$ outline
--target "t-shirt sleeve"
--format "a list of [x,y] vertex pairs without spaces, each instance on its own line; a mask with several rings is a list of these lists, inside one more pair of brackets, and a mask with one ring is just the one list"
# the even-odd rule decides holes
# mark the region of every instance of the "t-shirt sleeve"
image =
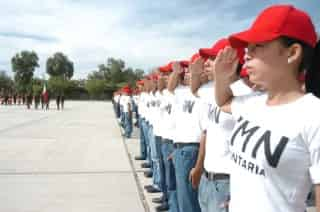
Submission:
[[313,183],[314,184],[319,184],[320,182],[320,122],[316,124],[312,122],[312,126],[307,128],[305,131],[305,138],[304,138],[307,143],[310,155],[310,161],[311,165],[309,169],[310,176]]

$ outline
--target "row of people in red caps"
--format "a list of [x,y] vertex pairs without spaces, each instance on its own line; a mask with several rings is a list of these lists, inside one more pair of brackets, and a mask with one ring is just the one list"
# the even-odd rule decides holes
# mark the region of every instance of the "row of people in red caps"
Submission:
[[[274,5],[261,12],[248,30],[217,40],[212,47],[200,49],[189,61],[172,61],[137,83],[141,92],[135,102],[138,106],[140,133],[140,155],[135,159],[148,161],[142,167],[150,167],[150,172],[145,172],[146,176],[152,176],[153,184],[144,188],[151,192],[163,192],[162,198],[152,200],[163,204],[158,207],[156,211],[203,212],[230,211],[235,212],[302,212],[306,210],[305,202],[313,184],[316,194],[320,194],[320,118],[316,115],[320,106],[320,90],[319,43],[314,25],[308,14],[290,5]],[[317,211],[320,211],[320,198],[316,198]]]

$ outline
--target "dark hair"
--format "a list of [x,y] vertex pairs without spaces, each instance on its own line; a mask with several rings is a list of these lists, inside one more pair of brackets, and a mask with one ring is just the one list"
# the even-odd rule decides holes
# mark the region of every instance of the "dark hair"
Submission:
[[239,63],[238,64],[236,72],[236,74],[239,78],[240,75],[240,71],[241,73],[242,67],[243,65]]
[[287,47],[291,46],[292,44],[297,43],[301,45],[303,50],[303,54],[302,61],[299,68],[299,72],[301,72],[305,71],[306,75],[305,76],[305,80],[306,92],[310,92],[314,94],[315,96],[320,97],[320,41],[318,41],[315,48],[314,48],[307,44],[299,40],[291,38],[285,37],[281,37],[281,41],[284,46]]

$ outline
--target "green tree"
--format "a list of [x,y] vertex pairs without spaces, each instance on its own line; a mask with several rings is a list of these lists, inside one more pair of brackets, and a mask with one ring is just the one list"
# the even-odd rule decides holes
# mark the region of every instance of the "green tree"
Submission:
[[133,86],[135,85],[135,81],[143,77],[144,71],[140,69],[135,69],[134,71],[131,67],[126,67],[124,61],[120,59],[108,58],[107,63],[98,65],[98,70],[94,71],[88,75],[88,80],[96,79],[103,80],[103,79],[106,81],[105,86],[106,84],[106,89],[110,91],[113,91],[126,84]]
[[97,99],[103,98],[103,96],[105,89],[106,85],[105,84],[105,80],[97,79],[90,79],[86,81],[85,86],[85,87],[89,94],[91,98],[99,98]]
[[6,92],[9,92],[13,90],[14,88],[14,83],[12,79],[7,75],[6,71],[0,71],[0,95],[3,95],[5,91]]
[[38,78],[34,78],[32,81],[32,94],[35,95],[40,95],[42,91],[44,83],[45,83],[44,80],[42,80]]
[[14,77],[16,84],[17,90],[20,92],[25,92],[29,89],[30,89],[34,72],[36,67],[39,67],[39,62],[38,64],[39,59],[37,55],[34,51],[23,51],[19,53],[18,53],[11,59],[12,69],[14,73]]
[[134,69],[130,67],[126,67],[125,62],[121,59],[108,58],[106,63],[98,65],[97,70],[93,70],[90,74],[89,73],[85,82],[85,88],[88,92],[91,98],[110,98],[113,92],[119,88],[127,84],[133,87],[138,79],[142,78],[145,72],[141,69]]
[[48,86],[49,92],[57,94],[64,94],[64,93],[68,86],[68,81],[67,81],[61,76],[52,76],[48,81]]
[[53,55],[53,57],[48,57],[46,64],[46,72],[52,77],[63,77],[63,78],[68,80],[72,78],[74,71],[74,67],[73,62],[70,61],[67,56],[60,52],[58,52]]

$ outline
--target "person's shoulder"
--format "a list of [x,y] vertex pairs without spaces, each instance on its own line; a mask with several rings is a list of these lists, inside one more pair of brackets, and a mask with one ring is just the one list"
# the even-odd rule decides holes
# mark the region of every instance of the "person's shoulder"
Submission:
[[303,111],[308,114],[312,114],[314,115],[318,113],[320,109],[320,99],[313,95],[313,94],[310,93],[303,96],[300,102],[300,107],[303,108]]

